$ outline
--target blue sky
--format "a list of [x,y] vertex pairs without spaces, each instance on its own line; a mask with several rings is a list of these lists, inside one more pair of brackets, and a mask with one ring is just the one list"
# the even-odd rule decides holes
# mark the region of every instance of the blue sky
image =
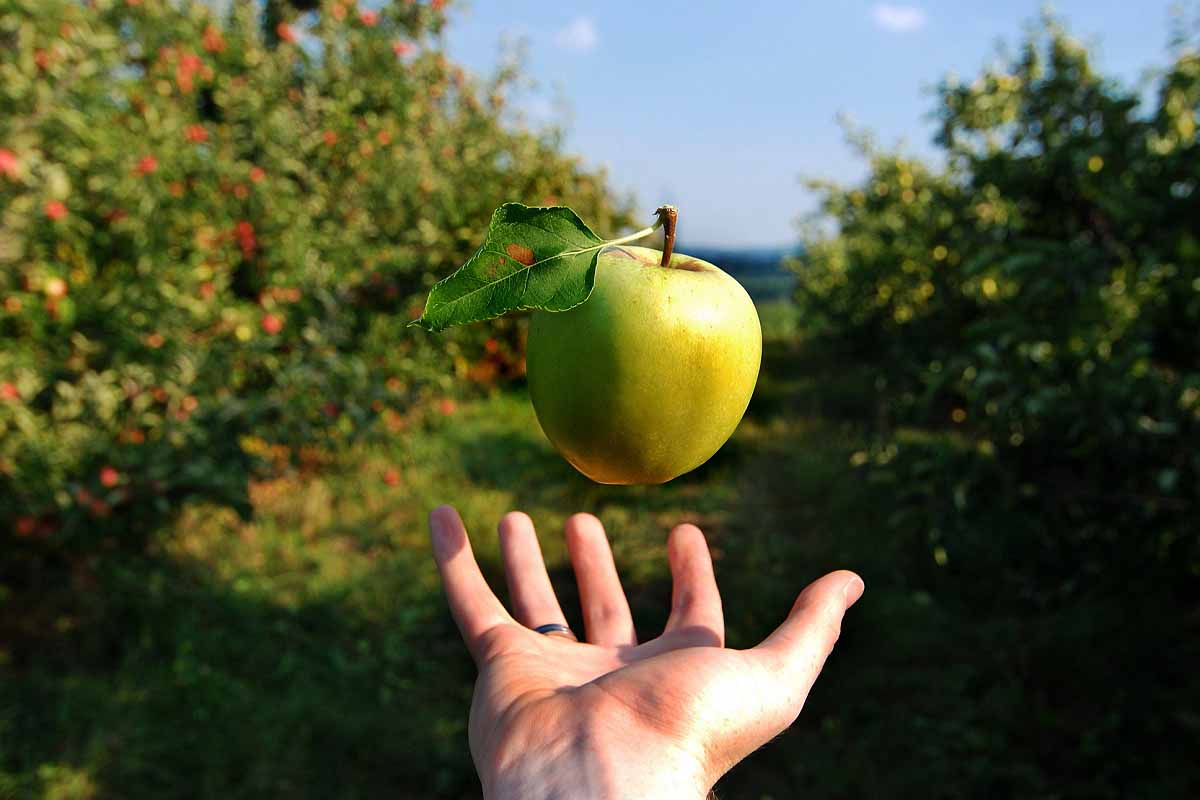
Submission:
[[[1018,43],[1024,24],[1038,16],[1041,0],[925,0],[918,2],[743,0],[732,2],[478,0],[453,10],[446,43],[452,58],[481,74],[492,70],[500,57],[502,38],[521,37],[527,42],[526,72],[541,88],[520,101],[533,118],[558,121],[566,127],[568,147],[593,165],[606,166],[616,189],[633,193],[648,219],[656,205],[667,201],[680,207],[680,239],[711,245],[771,245],[795,242],[795,221],[814,201],[798,180],[801,175],[849,180],[862,174],[862,164],[847,145],[835,118],[842,112],[889,143],[904,141],[912,151],[932,154],[929,87],[949,72],[970,77],[994,55],[997,42]],[[1104,71],[1136,82],[1146,69],[1166,62],[1171,0],[1074,0],[1053,5],[1077,37],[1095,46]]]

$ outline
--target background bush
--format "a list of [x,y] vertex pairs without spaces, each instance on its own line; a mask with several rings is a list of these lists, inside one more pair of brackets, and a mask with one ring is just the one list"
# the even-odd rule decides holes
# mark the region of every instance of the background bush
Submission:
[[605,234],[626,224],[625,208],[612,202],[603,178],[562,153],[556,132],[529,130],[506,105],[519,71],[511,64],[487,81],[471,79],[439,50],[445,2],[396,2],[375,12],[349,1],[231,4],[225,17],[201,2],[9,0],[0,11],[0,529],[22,553],[136,546],[189,499],[212,499],[247,511],[247,478],[316,453],[306,447],[357,436],[382,414],[396,430],[415,397],[449,392],[453,375],[486,381],[523,371],[518,328],[510,320],[433,340],[403,327],[419,311],[424,291],[477,247],[493,207],[506,200],[569,204]]
[[[1038,603],[1056,603],[1082,589],[1111,591],[1140,575],[1180,582],[1196,577],[1200,561],[1200,265],[1200,148],[1196,138],[1200,98],[1200,55],[1180,36],[1172,61],[1158,72],[1150,96],[1095,73],[1086,50],[1052,19],[1016,52],[969,83],[945,82],[937,90],[936,114],[945,166],[938,169],[858,139],[871,163],[868,178],[852,188],[816,183],[837,234],[812,239],[805,256],[793,262],[802,314],[825,347],[853,354],[854,362],[871,365],[863,395],[877,398],[873,416],[884,435],[855,461],[903,497],[892,520],[895,532],[929,541],[927,569],[974,572],[979,602],[990,602],[1000,588]],[[913,426],[947,432],[948,436],[917,434]]]

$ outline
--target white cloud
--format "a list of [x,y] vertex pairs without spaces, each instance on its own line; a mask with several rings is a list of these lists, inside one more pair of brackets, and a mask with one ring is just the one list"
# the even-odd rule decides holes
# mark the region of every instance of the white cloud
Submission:
[[590,52],[598,45],[598,34],[594,22],[589,17],[578,17],[556,33],[554,38],[557,45],[564,49],[579,52]]
[[877,25],[889,31],[903,33],[915,31],[923,27],[927,21],[927,14],[921,9],[914,6],[881,3],[874,6],[872,10],[872,16]]

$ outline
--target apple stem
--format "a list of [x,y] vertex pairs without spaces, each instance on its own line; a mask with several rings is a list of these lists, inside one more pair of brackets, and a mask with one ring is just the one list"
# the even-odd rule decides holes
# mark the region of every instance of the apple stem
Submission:
[[623,237],[604,242],[600,247],[610,247],[632,242],[650,235],[665,225],[665,247],[661,266],[668,266],[673,249],[677,215],[677,211],[674,206],[664,205],[655,210],[658,218],[653,225]]
[[678,213],[676,208],[672,206],[663,206],[658,209],[659,216],[664,228],[664,246],[660,265],[666,268],[670,264],[674,246]]

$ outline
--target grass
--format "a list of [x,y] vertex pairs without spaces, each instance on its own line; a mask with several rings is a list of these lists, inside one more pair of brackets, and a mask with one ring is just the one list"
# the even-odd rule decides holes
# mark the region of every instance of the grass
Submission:
[[[1196,770],[1183,743],[1167,735],[1198,721],[1186,702],[1197,682],[1155,668],[1135,656],[1161,639],[1162,627],[1115,603],[1020,616],[998,601],[993,609],[965,608],[950,571],[936,566],[928,542],[893,532],[889,492],[850,463],[869,444],[871,375],[839,365],[836,372],[796,344],[790,308],[772,305],[762,311],[768,346],[757,397],[733,440],[704,468],[661,487],[602,487],[581,478],[547,446],[522,391],[498,392],[387,440],[345,454],[318,477],[280,479],[254,487],[255,518],[246,523],[220,508],[190,507],[155,552],[81,566],[57,592],[34,599],[8,598],[3,614],[33,607],[46,622],[38,637],[5,646],[0,686],[0,797],[99,798],[257,798],[478,797],[464,731],[474,672],[446,612],[426,544],[425,513],[448,501],[461,509],[490,582],[504,595],[494,524],[509,508],[525,509],[538,524],[552,578],[571,623],[580,629],[577,599],[560,533],[566,516],[580,509],[598,514],[608,528],[641,636],[653,636],[665,621],[670,593],[664,546],[668,528],[685,519],[703,527],[713,544],[732,646],[750,646],[776,625],[806,582],[832,568],[849,566],[864,575],[868,589],[798,724],[738,767],[717,788],[724,798],[989,797],[1195,797]],[[1113,664],[1078,658],[1079,649],[1114,638],[1135,655],[1113,653]],[[1111,685],[1115,668],[1138,675],[1140,715],[1126,687]],[[1112,748],[1133,736],[1147,751],[1112,757]],[[1178,716],[1177,724],[1152,727],[1157,714]]]

